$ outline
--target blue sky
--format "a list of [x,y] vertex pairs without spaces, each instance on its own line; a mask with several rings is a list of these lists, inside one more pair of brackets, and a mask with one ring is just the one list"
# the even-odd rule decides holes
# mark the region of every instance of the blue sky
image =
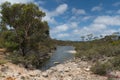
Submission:
[[85,36],[89,34],[93,34],[93,35],[98,37],[101,35],[109,35],[115,32],[120,32],[120,0],[1,0],[0,3],[5,2],[3,1],[8,1],[12,3],[16,3],[23,2],[21,3],[33,2],[39,6],[41,10],[45,12],[47,16],[42,19],[49,22],[48,23],[50,27],[50,35],[53,39],[66,40],[72,40],[77,41],[81,40],[81,36]]

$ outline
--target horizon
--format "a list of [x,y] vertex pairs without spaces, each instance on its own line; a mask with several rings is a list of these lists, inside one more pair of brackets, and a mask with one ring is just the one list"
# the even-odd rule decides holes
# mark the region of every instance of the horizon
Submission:
[[1,0],[0,3],[0,4],[6,1],[13,3],[27,3],[31,2],[36,4],[39,6],[42,11],[46,13],[46,16],[42,19],[46,21],[47,21],[50,28],[50,34],[51,38],[59,40],[64,40],[77,41],[81,41],[81,36],[85,36],[89,34],[93,34],[96,37],[100,37],[98,36],[102,35],[104,36],[113,34],[115,32],[120,32],[120,8],[119,10],[120,5],[120,1],[118,0],[88,0],[74,0],[76,1],[70,0],[19,0]]

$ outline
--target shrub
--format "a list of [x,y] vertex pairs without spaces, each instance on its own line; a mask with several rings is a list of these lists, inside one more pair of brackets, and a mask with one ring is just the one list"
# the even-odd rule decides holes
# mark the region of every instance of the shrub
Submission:
[[91,71],[96,74],[100,75],[104,75],[110,70],[111,66],[110,64],[106,63],[95,62],[97,63],[91,67]]
[[7,63],[7,60],[1,59],[0,61],[0,65]]
[[120,55],[115,57],[111,60],[112,65],[114,69],[120,70]]
[[46,54],[46,55],[41,58],[39,55],[41,54],[39,53],[30,53],[25,56],[20,55],[20,53],[16,52],[12,53],[8,56],[8,59],[12,61],[12,63],[17,64],[21,64],[26,68],[40,68],[40,67],[43,63],[44,62],[49,58],[49,56],[45,53],[43,54]]
[[18,44],[14,42],[5,42],[4,45],[5,48],[9,51],[17,50],[18,48]]

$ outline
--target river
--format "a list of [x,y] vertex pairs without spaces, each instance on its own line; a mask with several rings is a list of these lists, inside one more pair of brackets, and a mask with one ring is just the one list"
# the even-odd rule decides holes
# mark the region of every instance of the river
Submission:
[[41,68],[43,70],[49,69],[49,68],[58,64],[58,63],[62,63],[66,61],[74,58],[74,53],[73,55],[74,51],[74,47],[70,46],[57,46],[57,49],[56,50],[48,61],[46,62],[45,63]]

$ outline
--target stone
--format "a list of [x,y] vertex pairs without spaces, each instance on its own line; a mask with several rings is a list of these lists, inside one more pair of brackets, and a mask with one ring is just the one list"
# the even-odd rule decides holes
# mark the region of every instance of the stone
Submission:
[[8,77],[4,80],[16,80],[16,79],[12,77]]
[[59,65],[57,66],[56,67],[58,72],[63,72],[64,68],[64,66],[63,65]]
[[69,72],[70,70],[70,68],[69,67],[65,67],[64,70],[65,72]]
[[46,71],[49,75],[50,74],[54,72],[54,71],[50,69]]
[[8,70],[8,66],[3,66],[1,69],[2,72],[6,72]]
[[48,76],[47,72],[43,72],[42,75],[44,77],[48,77]]
[[58,62],[54,62],[54,64],[61,64]]
[[72,77],[67,76],[65,77],[64,78],[63,80],[73,80]]
[[21,79],[24,80],[25,80],[25,76],[21,76]]
[[[0,76],[1,74],[0,80],[6,80],[6,78],[14,80],[13,79],[16,78],[15,80],[107,80],[107,77],[103,76],[105,77],[101,76],[97,76],[94,74],[92,72],[92,75],[90,70],[89,72],[90,67],[90,63],[82,61],[76,63],[76,62],[69,61],[62,64],[59,64],[48,69],[44,71],[42,71],[39,69],[32,70],[26,69],[22,67],[20,67],[17,65],[9,65],[7,64],[3,66],[0,65],[0,73],[1,73]],[[118,70],[117,72],[111,73],[111,74],[119,77],[120,72]],[[12,78],[7,78],[10,76]],[[1,72],[3,71],[4,71],[6,72]],[[2,77],[3,76],[5,77]]]
[[53,77],[49,80],[59,80],[57,77]]

